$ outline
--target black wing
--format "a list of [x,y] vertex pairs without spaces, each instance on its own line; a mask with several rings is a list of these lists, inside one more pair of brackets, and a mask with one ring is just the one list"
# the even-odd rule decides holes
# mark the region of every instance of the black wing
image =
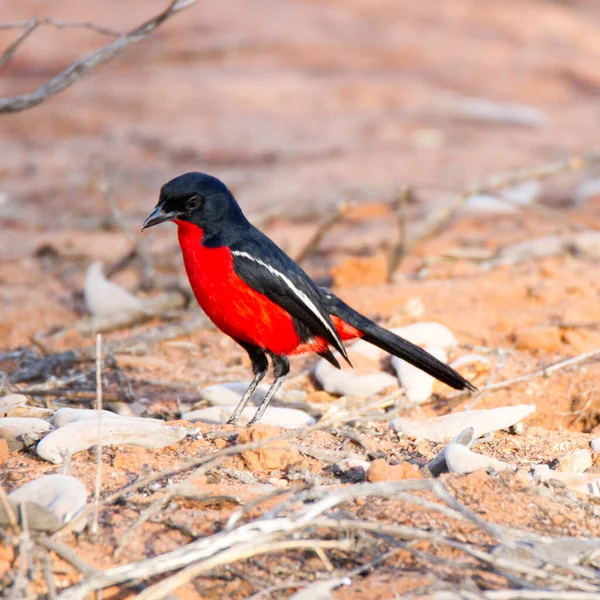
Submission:
[[245,283],[283,308],[310,330],[311,334],[320,336],[340,352],[349,363],[346,351],[329,314],[322,304],[322,299],[318,289],[306,273],[271,240],[252,226],[243,239],[234,241],[230,247],[233,257],[234,271]]

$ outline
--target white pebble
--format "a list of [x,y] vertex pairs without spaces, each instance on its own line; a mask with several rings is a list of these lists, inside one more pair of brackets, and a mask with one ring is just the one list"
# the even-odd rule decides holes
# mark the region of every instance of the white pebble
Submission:
[[356,458],[345,458],[338,462],[337,466],[341,472],[345,473],[351,470],[360,468],[367,472],[369,468],[371,463],[369,461]]
[[[442,324],[435,322],[418,322],[402,327],[391,329],[390,331],[403,338],[419,346],[429,348],[429,347],[446,349],[456,345],[457,341],[451,330]],[[382,350],[363,340],[358,340],[348,349],[358,352],[372,360],[378,360],[384,353]]]
[[[397,374],[399,382],[404,389],[407,398],[410,402],[417,403],[421,403],[429,399],[432,395],[434,384],[436,379],[406,361],[394,356],[390,361]],[[426,350],[435,357],[445,363],[447,359],[447,353],[441,348],[432,348],[430,347]]]
[[[177,442],[186,437],[186,430],[179,427],[170,427],[163,424],[158,424],[148,419],[128,417],[116,417],[101,421],[101,445],[116,445],[120,444],[140,446],[146,448],[159,449]],[[98,428],[96,419],[72,422],[55,430],[38,443],[36,451],[40,457],[55,464],[60,464],[69,456],[98,444]]]
[[427,439],[432,441],[439,442],[455,437],[468,427],[473,427],[475,439],[488,433],[507,428],[517,423],[536,410],[535,405],[519,405],[483,410],[464,411],[423,421],[412,420],[405,418],[399,418],[391,421],[389,426],[400,433],[420,439]]
[[[97,420],[98,416],[98,411],[93,409],[78,409],[65,407],[58,410],[51,419],[51,423],[57,428],[61,428],[71,423],[84,421]],[[157,419],[144,418],[132,416],[123,416],[107,410],[102,410],[102,422],[105,419],[117,419],[122,420],[131,419],[135,422],[141,420],[159,425],[165,425],[164,421]]]
[[546,482],[550,480],[556,480],[561,482],[568,487],[584,493],[593,495],[600,496],[600,479],[595,474],[579,473],[551,470],[548,465],[542,464],[533,466],[533,477],[536,482]]
[[104,274],[101,261],[95,261],[90,266],[86,274],[84,289],[84,295],[86,306],[95,319],[124,319],[144,312],[143,305],[139,299],[123,288],[107,279]]
[[[249,386],[251,382],[233,382],[214,385],[205,387],[200,390],[200,398],[206,401],[212,406],[226,406],[238,403]],[[264,399],[270,386],[259,384],[249,401],[255,405],[259,405]]]
[[600,438],[596,438],[592,440],[591,440],[590,444],[593,452],[600,452]]
[[0,417],[5,417],[9,416],[10,411],[16,407],[21,407],[26,406],[27,402],[27,397],[22,394],[9,394],[0,398]]
[[449,328],[437,322],[421,322],[390,330],[397,335],[419,346],[446,349],[455,346],[457,343],[455,336]]
[[592,457],[591,452],[587,449],[577,449],[559,460],[559,469],[562,471],[567,471],[577,473],[583,473],[592,466]]
[[351,372],[339,370],[328,363],[325,359],[321,359],[317,363],[314,369],[314,374],[321,387],[330,394],[342,396],[353,396],[368,397],[373,395],[388,387],[397,387],[397,379],[388,373],[379,372],[371,374],[358,375]]
[[57,525],[60,526],[70,521],[85,508],[87,499],[87,490],[80,480],[67,475],[57,474],[45,475],[22,486],[8,495],[8,502],[17,509],[19,504],[25,504],[28,525],[34,529],[46,529],[49,524],[51,529],[56,529],[51,522],[53,517],[58,521]]
[[359,340],[347,348],[349,351],[356,352],[374,361],[378,360],[383,353],[381,349],[368,342],[364,340]]
[[28,399],[25,395],[19,394],[10,394],[0,398],[0,417],[21,417],[25,418],[30,417],[45,419],[52,416],[54,411],[50,409],[28,405]]
[[446,447],[444,454],[446,463],[450,472],[459,473],[470,473],[483,468],[491,468],[497,471],[503,471],[510,468],[510,465],[496,459],[473,452],[465,446],[460,444],[451,444]]
[[38,418],[12,417],[0,418],[0,437],[9,437],[15,440],[18,436],[25,435],[29,435],[34,439],[38,439],[53,429],[52,425],[46,421]]
[[[268,407],[260,422],[261,424],[273,425],[288,428],[294,428],[303,427],[314,424],[316,420],[303,411],[295,409],[282,407]],[[227,406],[215,406],[196,410],[182,415],[182,419],[187,421],[194,422],[199,421],[212,424],[224,424],[230,418],[236,407],[236,404]],[[238,424],[248,423],[256,413],[256,408],[247,406],[243,411]]]

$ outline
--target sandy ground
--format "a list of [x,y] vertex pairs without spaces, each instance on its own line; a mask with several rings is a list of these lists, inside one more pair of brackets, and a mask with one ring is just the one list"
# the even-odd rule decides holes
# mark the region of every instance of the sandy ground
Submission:
[[[600,8],[595,1],[420,2],[235,0],[199,4],[171,20],[153,36],[40,107],[0,119],[0,370],[10,377],[25,361],[21,349],[52,352],[93,346],[93,337],[76,329],[85,316],[81,293],[87,267],[96,259],[115,266],[140,240],[139,226],[156,201],[160,185],[176,174],[197,169],[220,176],[231,186],[244,209],[293,257],[298,254],[330,206],[349,198],[355,205],[302,264],[312,276],[331,279],[338,295],[364,313],[389,327],[434,320],[451,328],[459,342],[452,358],[476,351],[490,360],[488,368],[464,371],[479,386],[512,378],[599,347],[597,255],[564,251],[557,256],[496,265],[478,259],[521,241],[597,228],[600,221],[600,194],[575,204],[577,186],[599,174],[594,165],[544,180],[536,205],[502,215],[462,213],[436,237],[416,246],[398,267],[391,283],[385,277],[387,251],[398,239],[397,215],[390,203],[406,183],[415,187],[415,201],[406,210],[408,231],[464,186],[496,173],[555,160],[592,149],[596,141]],[[293,449],[235,456],[192,479],[196,496],[173,499],[139,529],[116,558],[113,551],[142,511],[189,472],[144,487],[101,510],[99,535],[65,534],[59,538],[93,566],[101,569],[153,557],[220,530],[238,506],[278,488],[290,493],[315,482],[335,488],[356,485],[335,469],[340,457],[360,451],[371,461],[425,466],[443,445],[396,436],[381,413],[352,427],[364,447],[329,428],[292,441],[313,449],[316,457]],[[439,479],[460,502],[488,522],[547,537],[600,537],[600,499],[555,482],[536,484],[527,473],[534,464],[556,465],[600,435],[600,404],[596,390],[600,367],[591,362],[472,399],[453,400],[448,388],[438,386],[433,401],[404,413],[419,420],[463,409],[534,403],[537,409],[520,435],[503,431],[476,446],[477,451],[520,467],[517,472],[442,475]],[[151,416],[178,422],[182,409],[198,406],[199,388],[215,382],[248,380],[249,365],[237,346],[218,332],[208,328],[146,349],[142,355],[116,354],[116,364]],[[309,582],[343,576],[390,548],[385,540],[347,532],[352,549],[287,550],[221,566],[176,590],[179,598],[288,597]],[[529,584],[545,589],[558,583],[524,576],[521,585],[454,548],[430,541],[412,542],[332,593],[336,598],[424,597],[442,591],[470,590],[477,593]],[[253,439],[244,427],[199,426],[203,435],[157,451],[119,445],[103,452],[103,497],[135,481],[142,473],[157,472]],[[92,31],[43,26],[21,47],[0,78],[2,96],[27,92],[108,39]],[[343,516],[385,524],[410,525],[488,550],[496,542],[477,526],[395,498],[355,499],[342,504]],[[3,8],[2,22],[48,14],[60,19],[93,21],[123,32],[162,9],[164,2],[134,0],[122,11],[118,2],[24,1]],[[42,474],[62,471],[30,451],[1,455],[0,483],[7,492]],[[179,281],[184,275],[172,227],[149,231],[145,248],[153,255],[158,281]],[[529,122],[519,124],[456,113],[469,96],[529,106]],[[316,360],[295,358],[289,389],[305,390],[316,408],[340,401],[322,394],[307,372]],[[18,535],[7,534],[0,549],[0,589],[15,580]],[[94,490],[95,456],[91,451],[74,455],[69,471]],[[92,365],[54,369],[22,387],[85,370],[84,389],[94,390]],[[59,591],[80,579],[76,569],[54,556],[54,580]],[[158,320],[105,335],[105,344],[127,339],[164,324]],[[114,280],[133,291],[139,285],[139,264],[134,262],[118,273]],[[43,575],[33,568],[29,593],[41,597],[49,592]],[[104,597],[127,598],[142,590],[140,582],[128,588],[109,588]],[[125,393],[109,365],[104,376],[107,394]],[[70,404],[65,396],[32,399],[53,408]],[[271,499],[243,517],[256,518],[275,505]],[[0,44],[9,45],[17,32],[0,29]],[[407,468],[391,476],[409,480],[421,472]],[[200,314],[192,302],[180,320],[191,320]],[[596,453],[588,473],[600,476],[600,457]],[[435,500],[432,492],[417,492],[418,497]]]

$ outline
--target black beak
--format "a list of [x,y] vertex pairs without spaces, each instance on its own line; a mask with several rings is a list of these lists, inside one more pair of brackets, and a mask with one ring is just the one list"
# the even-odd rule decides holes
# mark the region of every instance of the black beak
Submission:
[[144,222],[142,228],[142,232],[146,229],[154,226],[164,222],[171,221],[179,217],[178,213],[174,212],[167,212],[165,211],[162,203],[157,206]]

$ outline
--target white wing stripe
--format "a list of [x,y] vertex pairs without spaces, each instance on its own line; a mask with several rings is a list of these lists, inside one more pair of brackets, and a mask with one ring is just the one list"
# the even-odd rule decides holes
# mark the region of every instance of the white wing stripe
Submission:
[[232,254],[249,259],[262,266],[274,275],[280,278],[293,292],[319,319],[327,329],[328,329],[335,339],[339,339],[337,331],[331,326],[308,296],[294,285],[292,281],[285,275],[270,265],[251,255],[243,251],[239,251],[233,250]]

